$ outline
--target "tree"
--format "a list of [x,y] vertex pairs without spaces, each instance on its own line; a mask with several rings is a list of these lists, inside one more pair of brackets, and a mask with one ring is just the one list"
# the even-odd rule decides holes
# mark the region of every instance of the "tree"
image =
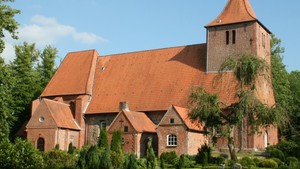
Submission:
[[17,30],[19,25],[15,19],[14,20],[15,15],[20,13],[20,10],[16,10],[5,4],[3,3],[10,2],[14,2],[14,0],[4,0],[0,1],[0,22],[1,20],[0,27],[0,53],[2,53],[5,47],[5,44],[3,39],[5,35],[5,31],[6,31],[10,34],[13,39],[18,39],[17,35]]
[[[233,135],[234,129],[240,126],[242,133],[244,124],[251,126],[253,132],[257,132],[259,128],[274,124],[283,124],[285,119],[280,117],[279,111],[273,111],[259,100],[256,97],[254,93],[255,89],[255,83],[256,79],[266,72],[268,72],[265,62],[255,56],[249,56],[243,55],[236,60],[228,58],[222,65],[219,72],[230,70],[232,71],[240,87],[235,94],[238,98],[238,102],[228,105],[223,105],[216,94],[212,95],[208,93],[200,87],[194,89],[189,99],[189,105],[190,109],[189,116],[192,120],[204,123],[207,128],[222,128],[222,135],[227,138],[230,155],[232,160],[237,160],[234,146],[235,141]],[[222,107],[226,107],[222,111]]]
[[152,145],[152,139],[150,136],[148,139],[147,146],[146,157],[147,169],[155,169],[156,165],[156,160],[154,152]]
[[55,59],[59,56],[57,55],[58,51],[57,49],[52,47],[49,44],[43,51],[41,55],[41,62],[42,63],[38,64],[38,70],[40,74],[41,78],[41,88],[43,89],[47,84],[50,80],[54,74],[55,72]]
[[14,125],[14,132],[16,132],[24,122],[28,119],[30,108],[31,101],[39,95],[38,91],[40,91],[39,75],[34,69],[34,67],[37,63],[38,58],[40,54],[39,50],[35,49],[35,44],[29,44],[24,41],[23,45],[19,45],[15,46],[16,57],[11,65],[13,71],[13,75],[14,85],[12,91],[12,95],[14,99],[13,109],[14,113],[18,117],[17,121]]
[[287,131],[290,131],[285,133],[285,137],[286,137],[295,141],[299,144],[300,144],[300,136],[299,132],[300,128],[300,89],[300,71],[292,71],[289,76],[290,87],[292,99],[291,106],[291,119],[292,127]]
[[73,142],[69,143],[68,149],[68,153],[71,154],[75,153],[74,152],[74,148],[72,143]]
[[10,138],[9,137],[10,129],[12,126],[16,118],[14,114],[13,115],[13,110],[11,106],[13,102],[12,91],[13,82],[12,79],[12,75],[11,70],[9,66],[5,64],[4,60],[1,56],[0,59],[0,125],[0,141],[4,139]]
[[108,138],[108,134],[106,128],[102,128],[100,132],[98,143],[98,147],[100,148],[109,149]]
[[9,168],[13,169],[15,168],[22,169],[43,168],[44,166],[44,161],[42,155],[39,151],[35,149],[31,142],[17,138],[14,144],[11,143],[7,140],[2,140],[0,143],[0,163],[2,168]]
[[119,130],[117,130],[112,133],[111,148],[111,158],[113,162],[113,167],[117,169],[117,168],[121,168],[124,162],[124,156],[122,148],[122,138],[121,131]]

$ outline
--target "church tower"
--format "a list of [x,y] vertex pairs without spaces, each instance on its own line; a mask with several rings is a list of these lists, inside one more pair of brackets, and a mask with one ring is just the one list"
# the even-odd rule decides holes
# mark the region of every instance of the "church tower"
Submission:
[[235,58],[243,54],[250,54],[255,55],[264,59],[270,64],[270,32],[257,18],[248,0],[228,0],[227,4],[219,16],[214,20],[205,26],[207,30],[207,63],[206,72],[216,72],[219,70],[220,66],[228,57]]

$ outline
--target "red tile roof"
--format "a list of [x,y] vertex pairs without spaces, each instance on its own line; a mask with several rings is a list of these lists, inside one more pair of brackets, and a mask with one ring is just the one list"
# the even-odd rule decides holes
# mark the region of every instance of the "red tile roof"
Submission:
[[[137,112],[122,110],[119,114],[123,113],[129,122],[135,130],[136,131],[140,133],[147,132],[154,133],[156,132],[156,128],[155,124],[151,121],[145,113],[141,112]],[[114,119],[118,119],[118,115],[117,117]],[[114,122],[113,121],[111,126],[112,126]]]
[[90,51],[85,51],[68,53],[64,60],[55,74],[47,86],[44,90],[41,96],[60,96],[64,95],[87,94],[91,94],[92,90],[92,85],[95,67],[97,57],[99,54],[94,50],[88,50]]
[[[40,127],[38,128],[43,128],[43,125],[40,125],[40,123],[36,123],[40,117],[41,116],[42,116],[46,118],[51,118],[54,120],[56,128],[57,127],[78,130],[80,129],[76,123],[73,117],[72,112],[69,105],[64,103],[59,102],[47,99],[43,99],[36,110],[36,111],[33,115],[33,116],[28,123],[26,127],[27,128],[33,128],[36,126]],[[49,128],[49,125],[53,127],[54,127],[53,124],[47,124],[47,122],[52,119],[45,119],[45,123]]]
[[256,15],[255,14],[248,0],[229,0],[227,4],[220,15],[213,21],[206,26],[208,27],[213,26],[224,25],[228,24],[244,22],[253,21],[257,21]]
[[174,107],[174,108],[181,118],[186,125],[189,129],[196,130],[200,131],[203,130],[203,126],[199,124],[194,123],[189,119],[188,115],[189,111],[188,109],[175,106],[171,106],[173,107]]
[[131,110],[143,112],[157,110],[168,110],[170,105],[176,105],[182,107],[187,107],[187,99],[190,94],[192,86],[203,86],[209,93],[218,93],[224,102],[230,104],[235,100],[234,96],[235,86],[232,82],[234,79],[231,72],[224,75],[221,79],[217,73],[206,73],[206,44],[194,45],[170,48],[129,53],[107,56],[103,57],[99,57],[96,69],[93,90],[93,94],[91,102],[86,113],[89,114],[101,113],[118,112],[119,108],[118,106],[120,101],[125,101],[129,103]]

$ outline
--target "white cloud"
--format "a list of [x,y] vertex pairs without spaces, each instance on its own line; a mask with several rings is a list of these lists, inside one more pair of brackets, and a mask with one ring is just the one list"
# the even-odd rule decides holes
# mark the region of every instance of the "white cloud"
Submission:
[[103,43],[108,41],[106,39],[95,34],[87,32],[82,32],[78,31],[75,27],[69,25],[65,25],[58,22],[55,18],[51,17],[47,17],[39,15],[34,15],[31,19],[29,24],[24,25],[19,28],[18,32],[19,40],[17,41],[10,38],[9,33],[5,37],[6,47],[2,55],[7,61],[12,60],[12,56],[14,56],[14,45],[21,42],[21,43],[25,41],[31,43],[36,43],[37,47],[42,48],[46,45],[53,45],[62,38],[70,37],[75,41],[85,44]]

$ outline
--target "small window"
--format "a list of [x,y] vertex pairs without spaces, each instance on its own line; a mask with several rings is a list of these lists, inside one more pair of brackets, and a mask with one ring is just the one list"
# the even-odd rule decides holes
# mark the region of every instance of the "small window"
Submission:
[[39,119],[39,122],[43,123],[45,120],[45,119],[42,115]]
[[226,45],[230,44],[229,43],[229,31],[226,31]]
[[40,138],[42,137],[38,138],[37,143],[37,149],[43,152],[44,152],[45,146],[45,142],[44,138]]
[[128,126],[124,126],[124,132],[128,132]]
[[177,146],[177,136],[173,134],[169,135],[167,137],[167,146]]
[[100,129],[106,128],[106,122],[107,121],[104,120],[100,121]]
[[170,118],[170,124],[174,124],[175,122],[174,118]]
[[124,137],[122,137],[122,145],[124,145],[125,141],[124,142]]
[[235,44],[236,42],[236,31],[234,29],[232,32],[232,44]]

